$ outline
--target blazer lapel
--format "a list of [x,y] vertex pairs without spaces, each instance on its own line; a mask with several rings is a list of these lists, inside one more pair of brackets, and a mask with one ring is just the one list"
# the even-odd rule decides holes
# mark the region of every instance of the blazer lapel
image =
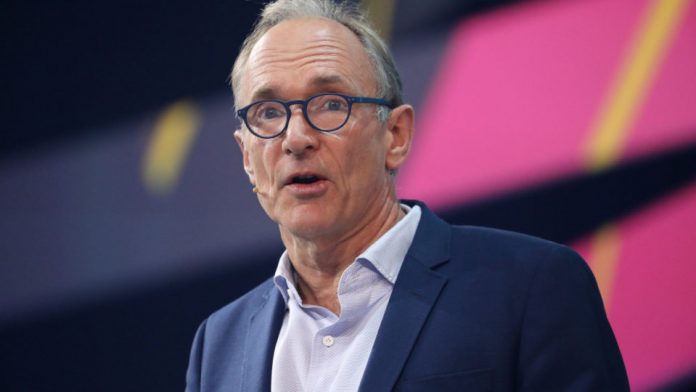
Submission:
[[436,266],[449,260],[450,230],[449,225],[437,217],[420,203],[422,211],[421,219],[415,237],[403,264],[395,285],[360,385],[360,392],[392,390],[423,326],[430,312],[447,280],[446,277],[432,270]]
[[242,391],[270,391],[272,360],[275,346],[285,312],[285,302],[275,286],[271,285],[269,292],[264,297],[264,301],[258,305],[259,310],[250,318],[246,341],[243,368]]

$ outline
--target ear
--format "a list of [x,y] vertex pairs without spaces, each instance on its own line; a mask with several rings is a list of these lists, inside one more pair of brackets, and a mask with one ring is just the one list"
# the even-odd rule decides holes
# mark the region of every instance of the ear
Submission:
[[385,167],[390,170],[395,170],[399,169],[406,159],[409,153],[414,131],[415,119],[415,112],[411,105],[404,104],[393,109],[390,114],[387,124],[386,146]]
[[250,181],[252,185],[255,185],[255,177],[250,162],[249,154],[244,142],[244,137],[243,132],[240,128],[234,132],[235,141],[236,140],[242,154],[243,158],[243,163],[244,169],[247,174]]

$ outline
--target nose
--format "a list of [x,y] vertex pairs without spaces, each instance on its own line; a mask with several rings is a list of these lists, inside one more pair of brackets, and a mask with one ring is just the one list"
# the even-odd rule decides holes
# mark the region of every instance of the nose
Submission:
[[300,107],[294,107],[291,113],[287,128],[283,136],[284,138],[282,144],[283,150],[286,154],[293,155],[302,155],[314,150],[317,148],[318,138],[318,132],[311,127],[304,116]]

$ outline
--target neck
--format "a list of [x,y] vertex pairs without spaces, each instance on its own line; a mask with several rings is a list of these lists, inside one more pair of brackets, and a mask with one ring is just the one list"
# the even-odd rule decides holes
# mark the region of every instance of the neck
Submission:
[[322,306],[330,310],[336,314],[340,314],[340,305],[337,293],[338,285],[343,272],[354,260],[382,235],[392,227],[405,215],[396,199],[387,199],[383,205],[377,207],[376,211],[363,219],[362,224],[352,229],[350,233],[345,233],[339,237],[305,239],[286,233],[281,233],[284,242],[288,252],[289,257],[296,272],[297,286],[304,303]]

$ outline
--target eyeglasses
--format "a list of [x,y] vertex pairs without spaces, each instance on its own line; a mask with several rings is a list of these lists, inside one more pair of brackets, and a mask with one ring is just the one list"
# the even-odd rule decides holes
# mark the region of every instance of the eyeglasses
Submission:
[[256,101],[245,107],[238,110],[237,115],[242,118],[248,129],[257,137],[267,139],[277,137],[286,131],[291,115],[291,105],[301,105],[304,118],[311,127],[321,132],[333,132],[345,125],[350,117],[353,103],[363,103],[374,104],[394,108],[393,104],[383,99],[366,97],[356,97],[332,93],[315,95],[305,100],[295,100],[285,101],[272,99]]

